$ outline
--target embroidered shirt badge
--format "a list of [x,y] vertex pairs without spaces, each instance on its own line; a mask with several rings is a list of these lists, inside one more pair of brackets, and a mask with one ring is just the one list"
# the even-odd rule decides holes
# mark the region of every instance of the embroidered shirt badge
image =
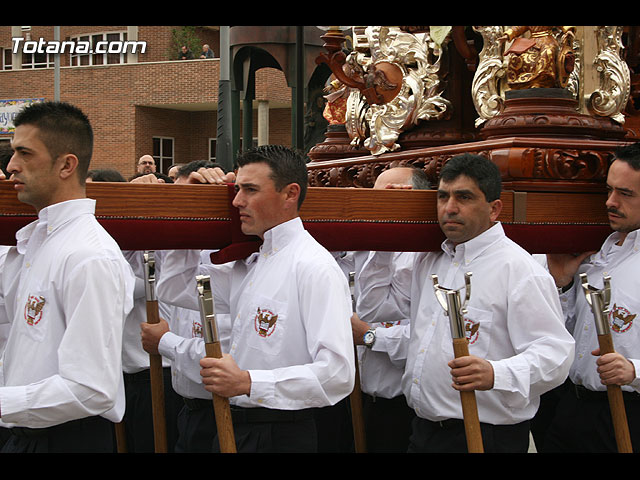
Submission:
[[612,330],[617,333],[623,333],[631,328],[633,321],[637,314],[631,315],[629,311],[624,307],[614,304],[613,308],[611,309],[609,317],[609,321],[611,325]]
[[466,318],[465,319],[465,334],[468,340],[470,345],[475,343],[478,340],[480,324]]
[[258,308],[257,313],[254,319],[254,325],[256,330],[260,336],[265,337],[270,336],[273,332],[275,328],[278,317],[278,315],[274,313],[267,309]]
[[28,325],[35,325],[39,323],[42,318],[43,310],[45,303],[45,298],[41,296],[30,295],[26,303],[24,313],[24,317]]
[[202,338],[203,336],[202,326],[200,322],[194,321],[193,320],[192,327],[192,338]]

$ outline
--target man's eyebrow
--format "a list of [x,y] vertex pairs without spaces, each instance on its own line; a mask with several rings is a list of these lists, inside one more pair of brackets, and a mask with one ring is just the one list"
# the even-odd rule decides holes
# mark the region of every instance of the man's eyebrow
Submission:
[[606,185],[607,189],[612,190],[614,190],[626,193],[633,193],[636,191],[634,190],[629,188],[621,187],[616,187],[612,186],[607,183]]
[[437,189],[438,193],[452,194],[457,195],[462,195],[460,194],[467,195],[475,195],[475,194],[472,190],[466,189],[460,189],[454,190],[450,192],[449,190]]
[[259,188],[259,186],[257,184],[249,182],[245,182],[237,183],[236,181],[236,185],[237,189],[239,187],[246,188],[248,187]]
[[18,146],[11,145],[11,147],[14,152],[17,151],[31,151],[31,149],[29,147],[25,146],[18,145]]

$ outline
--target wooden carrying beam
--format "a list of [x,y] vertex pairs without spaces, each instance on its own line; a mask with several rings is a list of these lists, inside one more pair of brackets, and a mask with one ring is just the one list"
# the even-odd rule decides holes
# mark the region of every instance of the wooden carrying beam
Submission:
[[[87,196],[96,199],[96,217],[124,250],[153,250],[190,248],[221,249],[218,260],[222,262],[244,257],[257,248],[258,238],[242,235],[236,209],[231,204],[234,194],[234,186],[112,183],[87,183]],[[436,192],[432,190],[385,190],[327,187],[310,187],[301,211],[301,217],[308,231],[330,251],[365,250],[408,251],[432,251],[438,249],[444,237],[437,222],[436,207]],[[502,196],[503,210],[500,217],[508,236],[532,253],[578,252],[598,249],[610,231],[605,208],[606,194],[523,192],[505,191]],[[0,245],[15,245],[15,231],[37,218],[33,208],[18,201],[11,181],[0,181]]]

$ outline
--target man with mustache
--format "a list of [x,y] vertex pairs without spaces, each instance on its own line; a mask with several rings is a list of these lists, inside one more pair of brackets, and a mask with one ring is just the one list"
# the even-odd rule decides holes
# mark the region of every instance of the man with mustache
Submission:
[[[548,267],[559,288],[567,327],[576,339],[576,356],[569,375],[571,382],[559,402],[556,413],[545,440],[545,451],[558,452],[617,452],[606,389],[608,385],[621,385],[634,452],[640,451],[640,332],[635,317],[640,311],[638,296],[640,289],[640,236],[638,232],[640,225],[640,143],[618,148],[610,165],[607,177],[608,198],[606,204],[610,226],[614,230],[597,253],[589,252],[578,255],[548,255]],[[603,276],[610,276],[611,292],[609,322],[615,353],[600,355],[593,314],[580,285],[579,273],[586,273],[590,285],[600,289],[603,285]]]
[[[410,320],[410,337],[402,386],[409,405],[416,412],[408,451],[422,453],[466,452],[467,448],[460,395],[462,391],[475,391],[484,452],[527,452],[529,445],[529,424],[538,407],[540,395],[565,381],[573,357],[574,341],[563,326],[561,307],[552,277],[531,255],[506,237],[498,218],[501,211],[501,177],[497,166],[482,156],[464,154],[448,160],[442,168],[437,192],[437,216],[446,238],[441,251],[417,254],[413,266],[411,280],[400,286],[394,282],[392,256],[389,252],[379,252],[360,272],[362,287],[356,309],[363,320],[376,321],[378,312],[402,311]],[[448,289],[464,289],[464,274],[472,272],[470,298],[464,317],[465,335],[469,344],[469,355],[454,358],[450,320],[435,296],[432,275],[437,275],[439,284]]]
[[122,420],[125,405],[122,371],[122,346],[123,324],[133,305],[134,275],[116,243],[99,224],[94,215],[95,201],[85,197],[85,182],[93,147],[93,132],[88,118],[75,106],[58,102],[37,102],[23,109],[15,118],[15,133],[11,142],[14,153],[7,167],[19,200],[34,207],[39,218],[16,232],[17,245],[8,250],[0,279],[0,323],[12,323],[2,359],[2,381],[0,385],[0,419],[11,428],[12,435],[2,452],[18,453],[25,452],[71,453],[78,452],[113,452],[113,423]]

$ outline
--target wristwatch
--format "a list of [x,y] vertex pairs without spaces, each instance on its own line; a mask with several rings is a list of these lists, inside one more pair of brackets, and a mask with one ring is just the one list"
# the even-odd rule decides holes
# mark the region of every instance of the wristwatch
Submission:
[[375,329],[371,328],[373,329],[370,329],[364,334],[363,339],[364,345],[369,348],[372,348],[375,342],[376,336]]

